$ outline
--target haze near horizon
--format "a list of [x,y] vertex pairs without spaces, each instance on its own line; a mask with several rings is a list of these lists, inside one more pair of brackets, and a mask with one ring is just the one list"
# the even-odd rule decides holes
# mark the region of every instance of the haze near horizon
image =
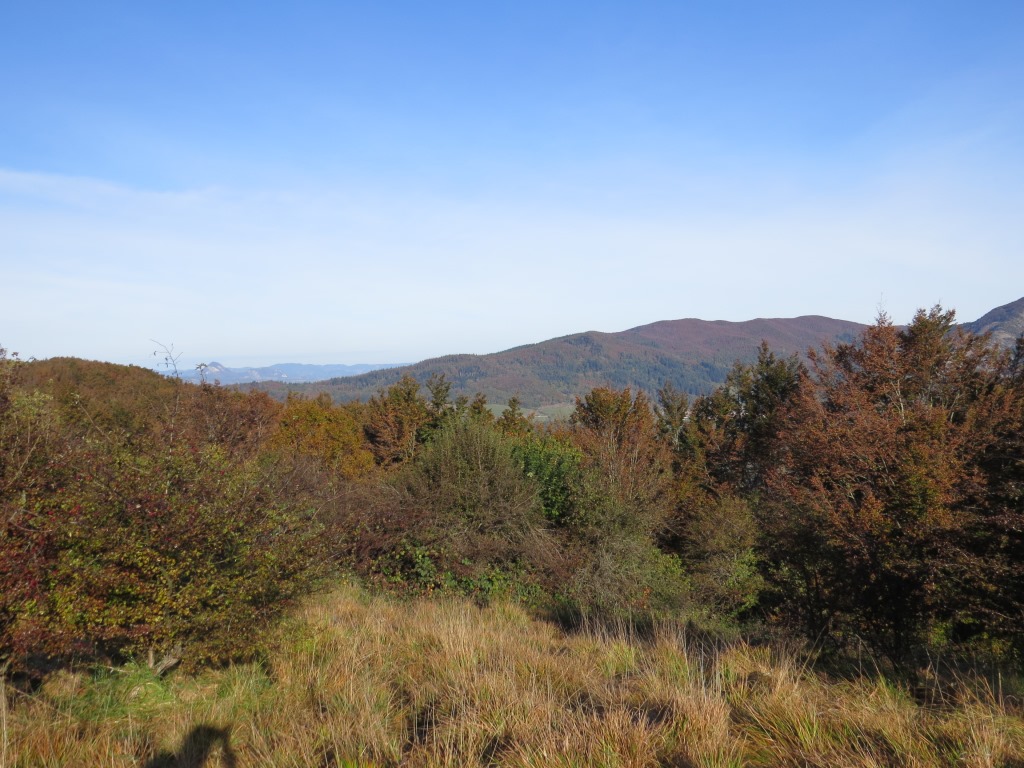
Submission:
[[0,345],[29,357],[64,355],[153,365],[154,339],[182,354],[182,365],[215,359],[225,364],[408,362],[449,353],[485,353],[585,330],[618,331],[660,320],[690,317],[731,320],[816,314],[867,323],[882,309],[901,323],[917,308],[941,302],[969,321],[1024,294],[1021,172],[1024,168],[1024,7],[1014,3],[870,3],[842,8],[813,4],[722,3],[697,9],[672,2],[359,5],[250,3],[240,10],[184,2],[160,8],[134,4],[24,4],[4,10],[0,34],[0,266],[8,289],[0,306]]

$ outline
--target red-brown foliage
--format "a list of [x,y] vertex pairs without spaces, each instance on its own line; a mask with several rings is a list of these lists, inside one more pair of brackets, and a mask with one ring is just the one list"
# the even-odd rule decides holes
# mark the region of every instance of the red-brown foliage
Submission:
[[[974,604],[1002,565],[981,563],[969,554],[988,491],[980,462],[998,441],[997,428],[1012,410],[1013,390],[1006,385],[1005,357],[984,338],[952,331],[954,314],[937,308],[919,313],[905,330],[894,327],[884,316],[855,343],[829,347],[812,357],[812,371],[802,376],[798,392],[782,414],[775,463],[766,473],[767,491],[760,508],[763,548],[776,597],[787,614],[798,618],[810,636],[845,641],[857,636],[896,662],[937,632],[954,632],[970,618],[964,611]],[[974,570],[980,580],[975,590],[963,590],[965,570]]]

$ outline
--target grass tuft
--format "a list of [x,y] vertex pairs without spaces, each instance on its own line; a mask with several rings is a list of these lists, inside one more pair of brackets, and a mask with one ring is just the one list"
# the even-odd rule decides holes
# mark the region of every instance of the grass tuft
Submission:
[[1003,766],[1024,764],[1024,721],[985,684],[964,678],[944,691],[941,704],[923,704],[908,690],[876,675],[836,681],[815,673],[793,654],[739,642],[717,649],[689,640],[683,628],[664,623],[643,637],[622,630],[594,629],[569,633],[532,617],[514,603],[483,607],[463,600],[397,602],[347,586],[305,602],[269,637],[264,661],[190,675],[155,676],[145,665],[52,675],[31,695],[7,690],[5,767],[112,766],[151,768],[174,766],[285,766],[320,768],[339,766],[692,766],[702,768],[791,765],[840,766]]

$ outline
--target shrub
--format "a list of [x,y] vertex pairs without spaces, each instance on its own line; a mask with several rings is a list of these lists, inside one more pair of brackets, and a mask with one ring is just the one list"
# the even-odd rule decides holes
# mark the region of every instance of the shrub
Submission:
[[269,438],[267,447],[289,461],[312,461],[329,474],[338,475],[347,480],[354,480],[367,475],[374,466],[374,456],[364,445],[362,428],[350,408],[334,406],[328,395],[324,394],[312,400],[290,394],[279,417],[276,429]]
[[[3,395],[0,413],[0,514],[0,656],[28,668],[42,659],[113,658],[182,646],[186,665],[250,655],[258,642],[260,628],[326,569],[315,498],[290,494],[289,477],[259,455],[259,447],[273,407],[264,397],[178,384],[146,430],[126,433],[92,418],[87,397],[58,401],[37,390],[21,390],[0,374]],[[62,419],[69,407],[81,418]],[[149,399],[136,399],[137,407],[151,407]],[[128,416],[124,423],[150,423]]]
[[479,573],[497,565],[509,565],[529,559],[531,550],[543,538],[546,526],[536,481],[526,476],[514,454],[513,443],[491,426],[471,419],[462,419],[444,425],[412,466],[397,481],[409,505],[420,509],[421,528],[416,533],[416,541],[448,554],[450,568],[459,573]]
[[47,581],[47,601],[41,607],[53,641],[51,653],[118,656],[183,645],[187,664],[240,657],[253,653],[259,628],[297,594],[305,590],[323,565],[317,534],[319,529],[312,510],[283,502],[273,477],[252,460],[233,463],[217,445],[194,450],[190,447],[153,455],[120,452],[114,455],[84,451],[76,457],[81,473],[60,494],[40,503],[39,513],[59,518],[57,550]]
[[758,530],[749,503],[742,498],[728,495],[717,499],[706,498],[691,507],[680,521],[682,528],[678,536],[679,552],[688,569],[694,603],[712,616],[726,620],[734,620],[757,604],[763,582],[755,550]]

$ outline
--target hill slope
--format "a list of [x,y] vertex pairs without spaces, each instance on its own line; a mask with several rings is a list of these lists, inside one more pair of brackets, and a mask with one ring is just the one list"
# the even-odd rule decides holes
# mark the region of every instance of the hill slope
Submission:
[[961,324],[963,328],[974,333],[990,332],[994,341],[1005,346],[1013,346],[1017,338],[1024,333],[1024,297],[992,310],[973,322]]
[[258,386],[278,394],[287,391],[328,392],[338,401],[367,398],[408,374],[423,382],[434,373],[443,374],[453,383],[453,395],[482,392],[491,403],[502,403],[517,395],[526,407],[533,408],[571,402],[576,395],[602,385],[654,392],[667,381],[689,393],[706,393],[722,382],[735,360],[755,360],[759,344],[764,339],[779,355],[802,354],[824,342],[852,340],[863,328],[862,324],[817,316],[784,319],[760,319],[738,322],[687,319],[658,322],[615,333],[589,332],[575,334],[486,355],[450,355],[410,365],[307,385],[266,383]]

